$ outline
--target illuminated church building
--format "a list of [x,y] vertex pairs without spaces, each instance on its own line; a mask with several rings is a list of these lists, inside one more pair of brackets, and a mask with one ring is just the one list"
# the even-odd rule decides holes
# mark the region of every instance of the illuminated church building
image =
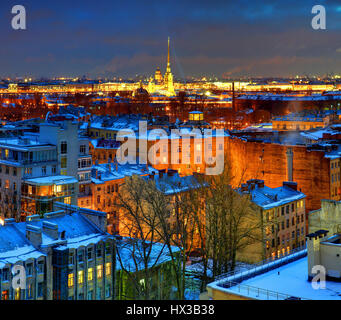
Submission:
[[161,68],[157,68],[154,78],[152,76],[150,79],[148,85],[148,92],[151,93],[158,93],[163,94],[167,96],[174,96],[175,94],[174,86],[173,81],[173,75],[171,71],[170,62],[170,40],[168,37],[168,54],[167,67],[166,72],[164,76],[162,76],[160,69]]

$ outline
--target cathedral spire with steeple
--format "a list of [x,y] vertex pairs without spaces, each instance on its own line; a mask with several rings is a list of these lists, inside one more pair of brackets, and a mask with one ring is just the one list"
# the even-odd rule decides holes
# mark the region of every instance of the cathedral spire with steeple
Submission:
[[169,95],[173,95],[175,94],[173,80],[173,76],[171,71],[170,60],[170,37],[168,37],[168,50],[167,67],[166,72],[164,76],[164,82],[165,88]]
[[167,68],[166,72],[169,73],[171,72],[170,61],[170,37],[168,37],[168,55],[167,64]]

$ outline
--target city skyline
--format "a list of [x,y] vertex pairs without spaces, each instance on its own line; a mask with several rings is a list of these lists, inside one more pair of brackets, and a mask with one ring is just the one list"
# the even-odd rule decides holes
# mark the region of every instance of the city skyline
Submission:
[[[183,3],[174,4],[167,1],[161,4],[153,1],[146,3],[131,1],[124,4],[103,0],[95,7],[91,1],[75,1],[71,4],[65,1],[46,4],[39,0],[33,3],[29,1],[23,1],[27,14],[27,30],[17,30],[10,29],[11,7],[16,3],[0,4],[0,34],[5,44],[0,51],[1,76],[6,77],[26,76],[38,77],[78,76],[85,75],[89,77],[134,77],[138,75],[150,76],[158,66],[164,72],[167,55],[166,42],[169,35],[172,40],[172,63],[174,75],[179,78],[207,76],[215,76],[219,78],[250,76],[260,77],[326,74],[337,73],[341,70],[341,45],[338,39],[338,33],[341,27],[341,7],[337,1],[319,1],[327,9],[327,30],[312,30],[311,21],[314,16],[311,11],[316,2],[311,0],[298,4],[293,1],[264,1],[260,3],[244,0],[237,3],[226,1]],[[239,10],[242,6],[247,10]]]

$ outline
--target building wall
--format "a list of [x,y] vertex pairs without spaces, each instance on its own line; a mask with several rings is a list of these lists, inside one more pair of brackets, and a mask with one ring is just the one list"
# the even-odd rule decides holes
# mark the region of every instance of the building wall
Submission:
[[[227,152],[232,168],[234,179],[233,183],[236,187],[243,181],[256,178],[264,180],[266,185],[272,188],[281,186],[282,182],[288,180],[287,163],[287,158],[286,153],[288,148],[292,148],[293,152],[293,181],[298,182],[298,189],[306,195],[306,207],[307,211],[319,209],[321,200],[331,198],[331,190],[330,159],[324,157],[324,152],[318,151],[308,151],[305,146],[288,146],[277,144],[244,141],[236,138],[230,138],[228,141]],[[339,193],[334,198],[340,199]]]
[[313,211],[308,214],[308,227],[309,233],[313,233],[319,230],[328,230],[330,234],[340,233],[341,229],[341,202],[333,200],[321,200],[321,209]]

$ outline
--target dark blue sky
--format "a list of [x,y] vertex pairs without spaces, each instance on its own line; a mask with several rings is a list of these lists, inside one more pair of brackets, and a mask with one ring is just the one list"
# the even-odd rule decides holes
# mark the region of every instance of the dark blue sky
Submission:
[[[337,0],[210,0],[161,0],[155,1],[143,0],[91,0],[60,0],[56,1],[38,0],[0,0],[0,35],[2,42],[0,49],[0,76],[74,76],[87,75],[91,77],[100,76],[133,76],[138,73],[148,75],[152,74],[158,65],[164,73],[168,35],[172,40],[172,71],[178,76],[196,76],[200,75],[233,76],[247,75],[256,76],[286,76],[298,74],[311,74],[341,73],[341,1]],[[11,29],[11,7],[16,4],[24,4],[27,10],[27,31],[15,31]],[[325,4],[327,11],[327,31],[314,31],[311,27],[311,8],[317,4]]]

